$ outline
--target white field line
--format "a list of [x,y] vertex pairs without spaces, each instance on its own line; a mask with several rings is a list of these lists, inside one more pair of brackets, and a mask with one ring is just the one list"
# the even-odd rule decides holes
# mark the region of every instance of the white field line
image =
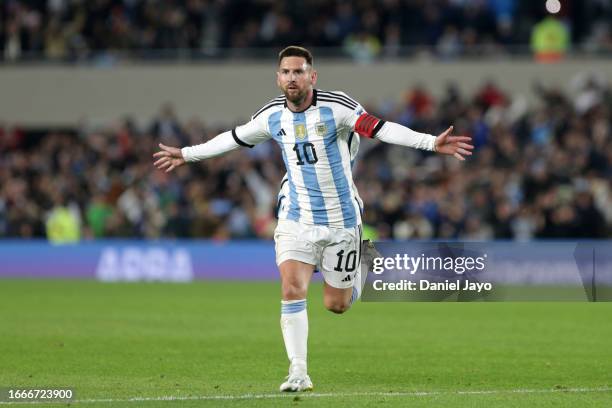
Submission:
[[294,393],[254,394],[224,395],[178,396],[139,397],[112,399],[78,399],[70,401],[64,400],[34,401],[0,401],[0,405],[50,404],[67,403],[73,404],[104,403],[134,402],[167,401],[205,401],[228,400],[270,399],[291,398],[298,396],[302,398],[334,398],[371,396],[376,397],[419,397],[453,395],[485,395],[508,394],[537,394],[560,393],[587,393],[612,392],[612,387],[600,387],[598,388],[577,388],[531,389],[489,390],[459,391],[441,391],[377,392],[318,393],[314,392]]

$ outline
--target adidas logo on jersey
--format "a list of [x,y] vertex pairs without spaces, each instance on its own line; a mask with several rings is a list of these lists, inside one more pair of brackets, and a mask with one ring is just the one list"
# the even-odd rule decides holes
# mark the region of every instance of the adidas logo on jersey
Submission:
[[278,137],[286,135],[286,131],[285,133],[284,129],[280,128],[282,129],[277,133],[277,136],[280,136]]

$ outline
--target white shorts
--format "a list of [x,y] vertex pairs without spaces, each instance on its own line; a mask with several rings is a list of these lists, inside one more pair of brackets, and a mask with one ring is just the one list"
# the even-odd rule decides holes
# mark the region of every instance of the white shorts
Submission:
[[306,225],[290,220],[279,220],[274,235],[277,266],[287,260],[295,260],[314,265],[323,275],[325,282],[335,288],[343,289],[352,287],[355,280],[355,274],[360,269],[361,247],[361,227],[357,226],[353,228],[335,228],[317,225]]

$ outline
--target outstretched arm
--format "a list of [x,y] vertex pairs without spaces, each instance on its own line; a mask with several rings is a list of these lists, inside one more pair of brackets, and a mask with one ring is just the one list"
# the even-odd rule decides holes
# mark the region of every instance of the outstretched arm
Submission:
[[180,149],[176,147],[166,146],[160,143],[159,146],[160,150],[152,156],[157,159],[154,163],[155,167],[166,172],[170,172],[176,168],[181,166],[187,162],[194,162],[222,155],[243,146],[250,148],[270,138],[269,133],[261,122],[253,120],[230,131],[224,132],[205,143]]
[[369,138],[376,138],[384,142],[425,150],[433,151],[442,154],[451,155],[460,160],[465,160],[465,156],[471,155],[473,147],[470,137],[462,136],[450,136],[454,126],[451,126],[437,137],[429,134],[417,132],[397,123],[385,121],[366,112],[362,106],[343,92],[334,92],[334,96],[341,99],[349,109],[345,110],[346,114],[343,118],[342,123],[361,136]]
[[425,150],[434,151],[441,154],[451,155],[460,160],[465,160],[464,156],[468,156],[472,154],[473,145],[470,144],[471,138],[464,136],[451,136],[453,125],[436,137],[429,134],[417,132],[413,130],[394,122],[386,122],[364,112],[356,121],[353,129],[362,136],[372,138],[374,137],[384,142],[394,144]]
[[154,164],[157,168],[166,172],[170,172],[176,168],[181,166],[187,162],[194,162],[218,156],[236,149],[241,145],[236,141],[232,135],[233,130],[221,134],[205,143],[199,145],[180,148],[163,145],[161,142],[159,145],[160,151],[155,153],[153,157],[157,159]]

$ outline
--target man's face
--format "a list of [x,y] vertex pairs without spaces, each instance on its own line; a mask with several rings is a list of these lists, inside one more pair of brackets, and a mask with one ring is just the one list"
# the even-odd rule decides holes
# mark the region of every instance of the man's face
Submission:
[[277,84],[288,100],[297,105],[303,102],[309,91],[316,83],[317,75],[310,65],[309,66],[303,57],[292,56],[286,57],[281,60],[277,74]]

